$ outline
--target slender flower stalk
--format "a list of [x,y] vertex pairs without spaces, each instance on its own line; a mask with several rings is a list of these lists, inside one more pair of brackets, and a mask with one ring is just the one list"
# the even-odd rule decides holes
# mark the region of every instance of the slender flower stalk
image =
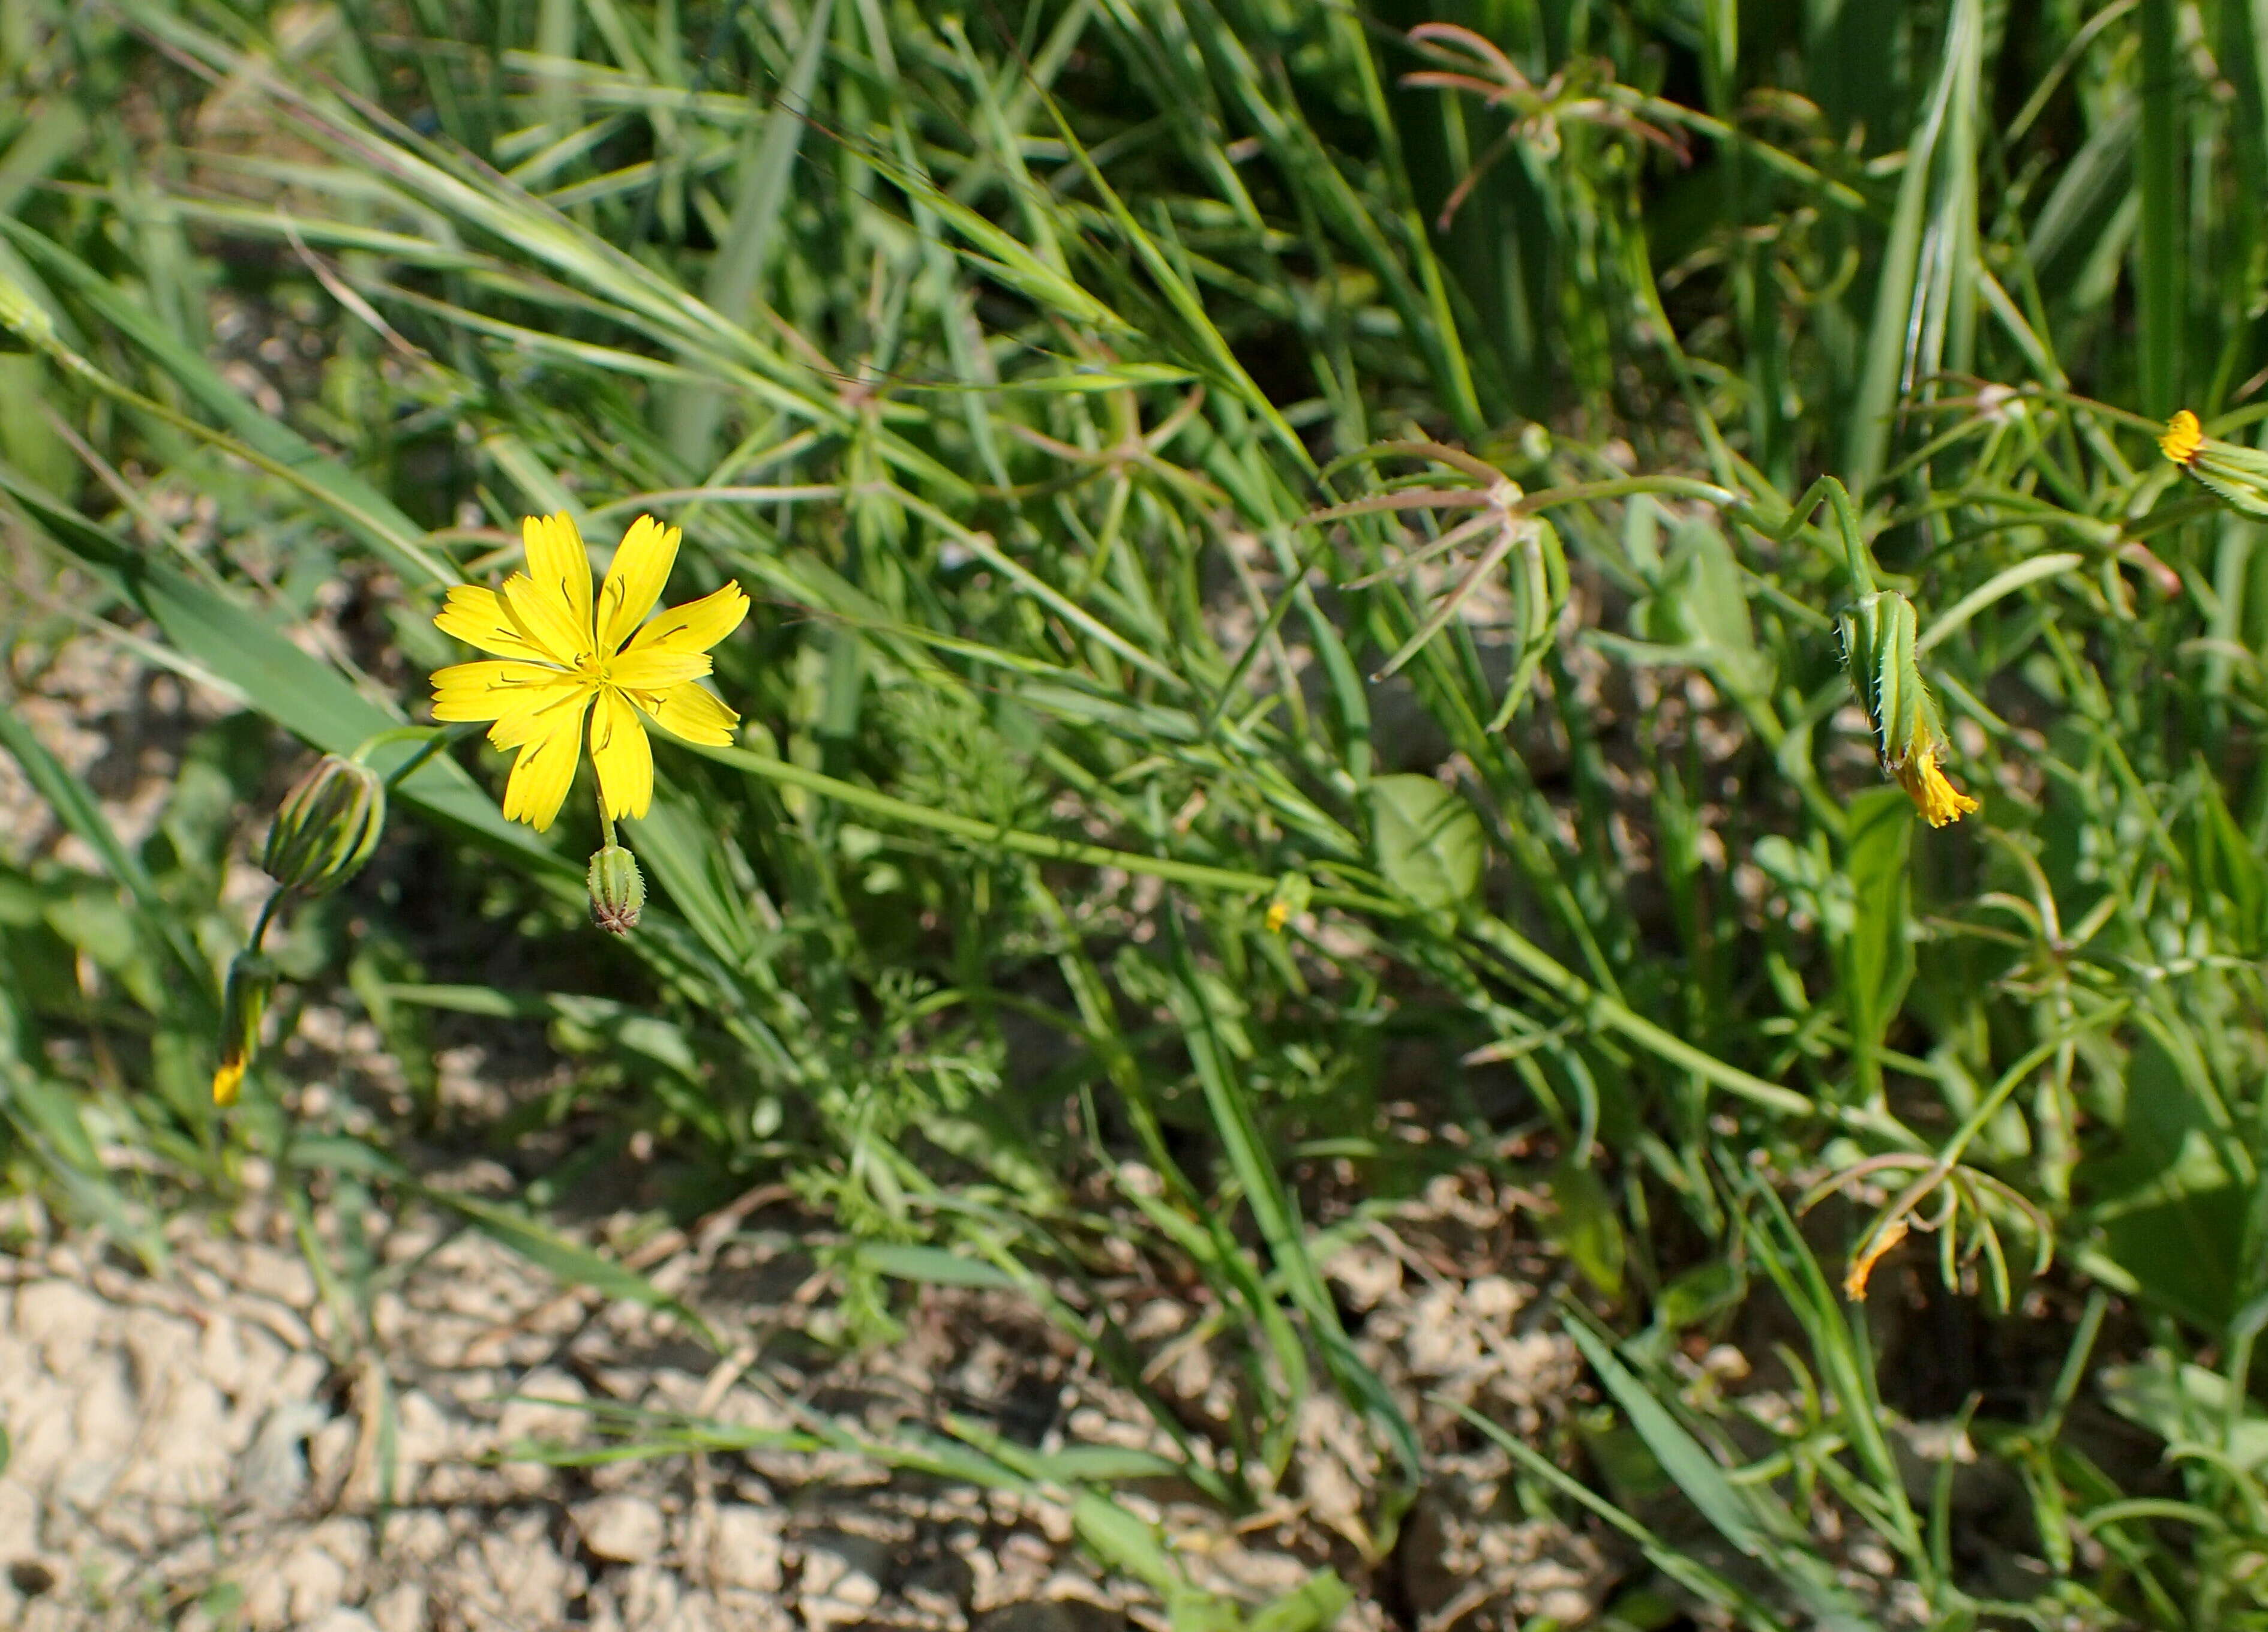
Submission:
[[749,599],[735,582],[648,621],[675,560],[682,532],[643,515],[632,523],[594,599],[590,560],[573,520],[563,513],[523,522],[527,571],[509,576],[499,592],[468,585],[452,589],[436,626],[494,657],[440,670],[433,675],[436,720],[491,721],[490,743],[518,753],[504,800],[504,814],[544,832],[556,820],[580,761],[586,721],[603,823],[644,814],[652,804],[652,768],[647,720],[692,743],[728,746],[739,716],[696,682],[712,671],[709,651],[739,627]]

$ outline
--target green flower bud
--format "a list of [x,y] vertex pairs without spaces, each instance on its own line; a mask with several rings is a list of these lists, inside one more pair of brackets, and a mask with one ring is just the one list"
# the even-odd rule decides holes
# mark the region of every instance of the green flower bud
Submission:
[[637,925],[645,897],[645,885],[634,856],[623,847],[609,843],[591,856],[587,882],[593,921],[599,928],[616,935],[626,934]]
[[308,894],[323,894],[343,885],[357,872],[372,853],[382,831],[387,809],[383,779],[367,767],[335,754],[326,754],[287,794],[269,830],[261,860],[262,868],[282,886]]
[[213,1077],[212,1091],[214,1105],[226,1108],[237,1101],[247,1069],[257,1050],[262,1018],[277,979],[275,965],[262,954],[247,951],[232,960],[227,974],[219,1039],[219,1062]]

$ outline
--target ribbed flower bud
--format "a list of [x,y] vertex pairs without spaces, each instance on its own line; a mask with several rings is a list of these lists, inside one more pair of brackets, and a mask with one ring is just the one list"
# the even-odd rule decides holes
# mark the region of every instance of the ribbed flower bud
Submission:
[[2268,453],[2205,436],[2196,415],[2184,408],[2173,416],[2159,440],[2163,455],[2236,509],[2258,516],[2268,516]]
[[1918,671],[1915,610],[1909,599],[1895,592],[1878,592],[1864,596],[1838,621],[1844,658],[1852,685],[1875,730],[1881,766],[1897,781],[1933,827],[1941,827],[1979,807],[1945,776],[1937,763],[1946,735],[1937,706]]
[[623,847],[609,843],[591,856],[587,884],[593,920],[600,929],[616,935],[626,934],[637,925],[645,897],[645,885],[634,856]]
[[214,1105],[226,1108],[237,1102],[247,1068],[256,1053],[264,1011],[276,982],[276,968],[266,956],[247,950],[232,959],[227,974],[219,1038],[219,1062],[212,1080]]
[[282,886],[308,894],[323,894],[344,884],[364,864],[379,841],[386,818],[384,781],[371,768],[335,754],[326,754],[288,792],[270,827],[261,860],[263,869]]

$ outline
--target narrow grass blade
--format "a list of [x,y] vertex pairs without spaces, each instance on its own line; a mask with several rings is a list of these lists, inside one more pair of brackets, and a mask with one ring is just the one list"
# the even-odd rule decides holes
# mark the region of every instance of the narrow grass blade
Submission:
[[[0,467],[0,487],[37,522],[50,540],[151,620],[184,655],[241,692],[276,722],[325,751],[350,754],[375,734],[402,724],[401,716],[364,697],[346,679],[299,648],[249,608],[142,555]],[[400,787],[401,797],[520,857],[537,871],[578,879],[580,872],[544,846],[524,826],[508,821],[455,761],[436,755],[410,775]],[[383,770],[416,751],[410,744],[378,749],[372,763]]]

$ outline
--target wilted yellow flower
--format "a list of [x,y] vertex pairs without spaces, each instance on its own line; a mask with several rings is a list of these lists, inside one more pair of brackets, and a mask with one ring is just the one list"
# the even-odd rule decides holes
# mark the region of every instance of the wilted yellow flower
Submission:
[[256,952],[248,950],[232,959],[226,975],[219,1043],[219,1062],[212,1080],[213,1103],[222,1108],[235,1105],[247,1069],[258,1049],[262,1018],[277,978],[274,963]]
[[1870,1233],[1847,1269],[1844,1283],[1845,1295],[1853,1302],[1864,1302],[1872,1274],[1881,1260],[1910,1233],[1910,1226],[1904,1218],[1893,1218]]
[[1894,592],[1878,592],[1862,597],[1838,623],[1847,673],[1876,731],[1879,759],[1933,827],[1942,827],[1980,807],[1947,778],[1939,764],[1945,736],[1934,699],[1918,671],[1914,608],[1905,597]]
[[1940,827],[1980,807],[1977,801],[1955,786],[1945,776],[1937,763],[1938,747],[1934,742],[1926,742],[1905,760],[1891,763],[1892,773],[1933,827]]
[[2235,508],[2254,515],[2268,517],[2268,452],[2205,436],[2197,415],[2184,408],[2173,415],[2158,441],[2164,456]]
[[490,742],[518,752],[504,801],[504,815],[544,831],[554,821],[574,777],[588,715],[592,754],[606,820],[644,815],[653,790],[651,746],[641,715],[688,742],[727,745],[740,717],[696,682],[712,671],[708,651],[743,621],[749,600],[735,582],[645,623],[674,564],[682,532],[643,516],[630,526],[594,603],[589,557],[573,520],[564,513],[523,521],[527,571],[508,577],[500,592],[468,585],[452,589],[436,626],[501,659],[456,665],[434,673],[434,718],[449,722],[492,720]]

